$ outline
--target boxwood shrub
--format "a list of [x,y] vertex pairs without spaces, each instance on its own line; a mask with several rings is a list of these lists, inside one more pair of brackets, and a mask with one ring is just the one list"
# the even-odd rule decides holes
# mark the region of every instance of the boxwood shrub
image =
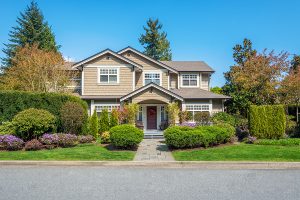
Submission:
[[296,146],[294,145],[299,146],[300,144],[300,138],[288,138],[284,139],[278,139],[280,140],[272,139],[263,139],[257,140],[253,143],[255,144],[262,145],[271,145],[288,146]]
[[234,127],[227,125],[217,125],[213,126],[199,126],[195,128],[178,126],[174,126],[170,127],[164,131],[164,135],[165,139],[167,145],[173,148],[188,148],[203,147],[207,147],[220,144],[229,142],[234,135],[235,131]]
[[110,132],[110,138],[111,142],[115,147],[125,149],[131,149],[137,147],[140,142],[142,141],[143,137],[143,131],[133,126],[134,125],[122,124],[124,125],[119,125],[111,128],[109,132]]
[[285,134],[286,124],[286,119],[284,107],[283,105],[274,105],[256,106],[252,105],[254,106],[250,106],[249,116],[250,134],[260,139],[274,139],[283,138]]

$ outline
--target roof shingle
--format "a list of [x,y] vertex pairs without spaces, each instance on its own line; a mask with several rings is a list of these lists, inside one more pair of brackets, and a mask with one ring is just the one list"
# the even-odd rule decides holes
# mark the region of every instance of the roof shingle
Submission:
[[214,72],[214,70],[208,65],[205,62],[201,61],[161,61],[161,62],[178,71],[197,71],[210,72]]

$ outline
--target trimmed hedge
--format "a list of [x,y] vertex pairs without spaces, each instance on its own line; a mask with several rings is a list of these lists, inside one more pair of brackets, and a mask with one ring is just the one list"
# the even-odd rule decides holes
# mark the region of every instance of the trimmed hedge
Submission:
[[234,127],[227,125],[216,125],[214,126],[199,126],[195,128],[187,127],[174,126],[170,127],[164,131],[164,135],[166,144],[173,148],[188,148],[203,147],[207,147],[220,144],[229,142],[234,135],[235,131]]
[[44,109],[50,112],[58,118],[59,120],[60,116],[60,111],[63,105],[68,101],[73,102],[79,103],[83,107],[86,113],[88,107],[86,102],[82,100],[78,97],[70,95],[57,93],[38,93],[18,91],[0,91],[0,121],[11,121],[14,116],[21,111],[31,108]]
[[278,139],[280,140],[272,139],[261,139],[254,142],[254,144],[263,145],[272,145],[289,146],[296,146],[294,145],[299,146],[300,144],[300,138],[288,138],[286,139]]
[[137,147],[140,142],[142,141],[143,137],[143,131],[133,126],[134,125],[122,124],[124,125],[119,125],[111,128],[109,132],[110,132],[110,138],[111,142],[115,147],[125,149],[131,149]]
[[274,105],[256,106],[252,105],[251,107],[250,105],[249,115],[249,119],[250,131],[251,135],[261,139],[276,139],[284,137],[285,133],[286,123],[286,119],[284,107],[283,105]]

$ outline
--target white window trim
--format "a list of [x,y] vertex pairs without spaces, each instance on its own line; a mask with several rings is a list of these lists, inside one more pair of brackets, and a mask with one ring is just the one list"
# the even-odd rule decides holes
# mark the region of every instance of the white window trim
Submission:
[[[185,88],[199,88],[199,73],[181,73],[180,76],[180,87]],[[196,78],[197,82],[197,85],[195,86],[184,86],[183,83],[183,75],[197,75],[197,80]]]
[[[97,67],[97,84],[100,85],[117,85],[121,82],[119,80],[120,78],[120,67],[110,66],[104,66],[100,67]],[[117,69],[117,83],[108,83],[110,82],[106,83],[100,82],[100,69]]]
[[[193,122],[194,122],[194,113],[195,111],[198,112],[209,112],[211,116],[212,112],[212,100],[208,100],[210,101],[206,103],[189,103],[184,105],[185,109],[184,107],[184,110],[189,112],[193,112],[193,117],[192,115],[193,119],[190,121]],[[195,105],[197,106],[202,105],[200,106],[205,105],[209,107],[209,110],[201,110],[203,109],[199,110],[195,110],[194,109],[192,110],[188,110],[187,107],[190,106],[195,106]]]
[[160,86],[162,86],[162,71],[160,70],[144,70],[142,75],[143,77],[143,86],[145,86],[145,74],[151,73],[160,74]]
[[[102,104],[97,103],[95,104],[94,102],[93,106],[97,113],[98,113],[102,111],[98,111],[96,108],[96,106],[105,106],[109,107],[116,106],[120,107],[120,104],[115,103],[117,104],[104,104],[106,103]],[[108,110],[109,114],[111,111],[112,109],[111,107],[111,110],[109,108]]]

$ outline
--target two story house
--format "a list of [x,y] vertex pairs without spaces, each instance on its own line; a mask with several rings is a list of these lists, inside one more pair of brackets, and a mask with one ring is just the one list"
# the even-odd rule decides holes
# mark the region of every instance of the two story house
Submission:
[[189,111],[193,116],[196,112],[207,111],[212,114],[224,110],[224,101],[230,97],[210,92],[210,80],[211,76],[215,71],[204,62],[200,61],[157,61],[130,47],[128,47],[117,52],[107,49],[100,52],[72,65],[72,70],[78,70],[79,74],[77,80],[80,80],[80,97],[88,102],[89,106],[89,111],[91,114],[95,110],[100,113],[103,109],[108,109],[109,113],[114,108],[118,108],[125,103],[135,102],[140,105],[139,111],[137,115],[138,120],[143,122],[144,130],[158,130],[161,122],[166,120],[167,116],[166,109],[169,102],[177,102],[181,109]]

